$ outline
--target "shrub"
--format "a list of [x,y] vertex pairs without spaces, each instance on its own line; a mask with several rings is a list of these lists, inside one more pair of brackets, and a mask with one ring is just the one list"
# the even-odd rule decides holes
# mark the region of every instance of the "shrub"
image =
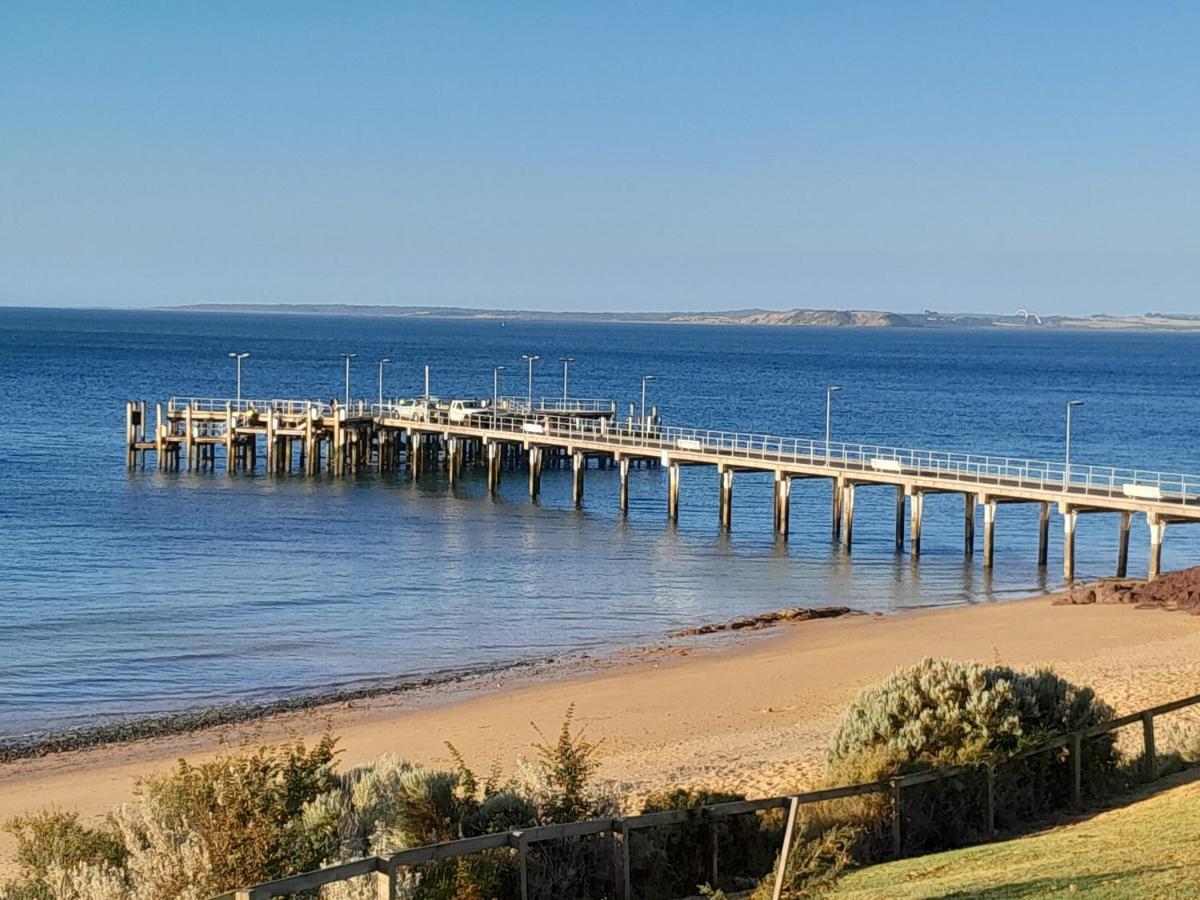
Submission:
[[[905,773],[943,766],[989,764],[995,767],[997,823],[1002,827],[1023,822],[1065,805],[1070,799],[1069,757],[1065,748],[1021,757],[1021,751],[1041,744],[1052,735],[1080,730],[1109,720],[1113,711],[1088,689],[1076,687],[1045,668],[1022,673],[1006,667],[926,659],[911,667],[896,671],[880,685],[864,690],[846,713],[831,740],[828,757],[831,781],[838,783],[878,781]],[[904,833],[906,850],[922,850],[956,845],[984,830],[986,775],[981,770],[904,791]],[[1118,756],[1112,734],[1086,740],[1083,758],[1084,783],[1097,791],[1109,789],[1117,770]],[[863,798],[859,823],[874,834],[876,855],[886,831],[890,806],[886,798]]]
[[1007,757],[1054,734],[1073,731],[1101,723],[1112,717],[1112,710],[1088,688],[1078,688],[1044,668],[1025,673],[1010,668],[927,658],[911,667],[895,672],[881,684],[863,691],[844,716],[831,741],[828,755],[831,769],[860,758],[867,752],[880,750],[897,764],[955,764]]
[[566,822],[593,817],[598,814],[596,799],[589,790],[597,765],[594,757],[599,744],[586,740],[581,733],[572,733],[571,729],[575,708],[573,703],[568,706],[557,740],[552,743],[548,741],[537,724],[532,724],[541,741],[533,746],[538,751],[537,762],[539,780],[542,787],[538,799],[543,819],[549,823]]

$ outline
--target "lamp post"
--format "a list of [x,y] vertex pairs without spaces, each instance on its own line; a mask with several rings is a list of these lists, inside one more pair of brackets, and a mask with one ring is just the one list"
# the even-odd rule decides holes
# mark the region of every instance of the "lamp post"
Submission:
[[383,382],[384,376],[384,365],[392,361],[391,357],[383,357],[379,360],[378,367],[378,404],[382,408],[384,400]]
[[528,377],[527,400],[530,409],[532,409],[533,381],[533,363],[541,358],[540,355],[533,355],[523,354],[522,359],[528,362]]
[[351,378],[350,374],[351,360],[357,356],[357,353],[342,353],[341,356],[344,361],[345,367],[345,404],[347,408],[350,406],[351,388]]
[[1070,479],[1071,455],[1072,415],[1073,408],[1084,404],[1084,400],[1074,399],[1068,401],[1066,407],[1065,448],[1064,487],[1068,487]]
[[565,404],[568,399],[568,372],[570,363],[576,360],[570,356],[559,357],[559,361],[563,363],[563,399]]
[[826,464],[829,464],[830,450],[831,428],[831,411],[833,394],[843,390],[842,386],[832,385],[827,388],[825,427],[825,456]]
[[250,352],[229,352],[227,357],[235,359],[236,363],[236,404],[240,409],[241,399],[241,384],[242,360],[250,356]]
[[498,402],[498,386],[499,372],[504,370],[508,367],[501,365],[497,365],[493,367],[493,416],[497,416]]
[[657,379],[655,375],[649,374],[642,376],[641,383],[641,423],[643,428],[645,428],[646,422],[646,406],[647,382]]

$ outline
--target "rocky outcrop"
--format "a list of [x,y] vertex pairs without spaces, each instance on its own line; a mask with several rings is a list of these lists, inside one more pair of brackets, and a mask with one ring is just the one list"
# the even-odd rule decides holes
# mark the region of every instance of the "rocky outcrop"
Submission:
[[1165,574],[1153,581],[1107,579],[1072,590],[1054,602],[1058,605],[1125,604],[1135,607],[1185,611],[1200,616],[1200,566]]

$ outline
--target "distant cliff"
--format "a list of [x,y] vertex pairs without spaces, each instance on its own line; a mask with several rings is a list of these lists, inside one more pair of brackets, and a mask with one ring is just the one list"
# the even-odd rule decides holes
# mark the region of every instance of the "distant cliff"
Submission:
[[265,314],[493,320],[512,321],[605,322],[839,328],[888,328],[977,329],[981,328],[1095,330],[1184,331],[1200,332],[1200,316],[1179,314],[1105,315],[1079,316],[1037,315],[1023,311],[1008,316],[973,313],[947,313],[930,310],[903,314],[885,311],[812,309],[768,310],[754,308],[719,312],[649,312],[645,313],[484,309],[461,307],[276,304],[198,304],[164,308],[172,311],[238,314]]
[[913,327],[919,324],[903,315],[885,311],[796,309],[783,311],[749,310],[720,313],[673,314],[668,321],[680,323],[817,327]]

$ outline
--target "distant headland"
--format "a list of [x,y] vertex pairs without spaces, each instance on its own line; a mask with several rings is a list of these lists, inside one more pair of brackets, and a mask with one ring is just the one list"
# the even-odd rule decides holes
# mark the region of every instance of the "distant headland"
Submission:
[[1044,316],[1023,310],[1007,315],[953,313],[925,310],[913,314],[874,310],[799,309],[783,310],[747,309],[713,312],[587,312],[451,307],[330,304],[267,304],[209,303],[169,307],[171,311],[224,313],[451,319],[477,319],[519,321],[602,322],[851,328],[991,328],[1174,331],[1200,331],[1200,315],[1149,313],[1130,315]]

